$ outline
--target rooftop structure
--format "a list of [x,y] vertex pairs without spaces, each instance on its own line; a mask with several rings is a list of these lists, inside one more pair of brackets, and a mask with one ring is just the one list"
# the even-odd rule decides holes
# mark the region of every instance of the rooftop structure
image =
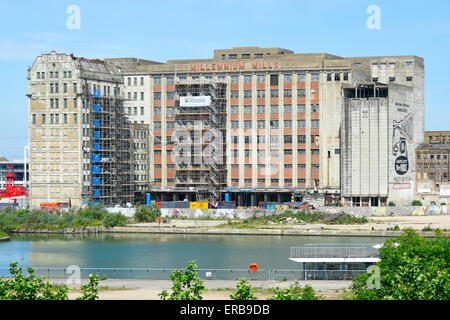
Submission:
[[291,247],[290,260],[295,262],[308,263],[372,263],[380,261],[378,249],[372,246],[353,244],[306,244],[306,245],[295,247]]

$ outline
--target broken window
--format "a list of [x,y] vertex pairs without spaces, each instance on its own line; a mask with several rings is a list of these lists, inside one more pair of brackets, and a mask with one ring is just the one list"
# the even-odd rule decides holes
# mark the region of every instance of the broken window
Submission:
[[278,86],[278,75],[276,74],[271,74],[270,77],[270,85],[273,86]]

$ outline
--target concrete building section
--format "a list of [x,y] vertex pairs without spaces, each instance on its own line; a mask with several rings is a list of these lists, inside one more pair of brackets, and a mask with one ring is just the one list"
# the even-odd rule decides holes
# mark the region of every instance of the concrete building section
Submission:
[[[226,81],[227,110],[226,131],[231,143],[226,144],[227,162],[227,189],[249,190],[248,196],[231,192],[231,199],[240,201],[240,205],[255,205],[260,201],[317,200],[317,204],[336,202],[340,199],[343,179],[347,179],[341,169],[341,151],[343,147],[341,127],[344,104],[342,89],[360,83],[375,82],[412,88],[410,105],[418,106],[415,110],[414,133],[423,132],[423,59],[414,56],[345,58],[326,53],[295,53],[291,50],[279,48],[239,47],[228,49],[216,49],[212,59],[170,60],[165,63],[129,58],[106,59],[121,68],[124,75],[125,92],[130,92],[133,99],[136,92],[139,100],[141,89],[134,86],[134,79],[144,77],[144,100],[144,118],[131,112],[130,119],[136,122],[148,121],[150,133],[150,158],[160,162],[150,165],[149,173],[155,200],[173,200],[170,190],[175,186],[171,177],[169,136],[175,122],[171,116],[174,100],[174,84],[179,82],[196,83],[215,81]],[[367,131],[361,138],[373,143],[380,139],[392,139],[392,134],[373,126],[372,121],[391,127],[389,116],[383,118],[375,112],[376,108],[385,108],[384,104],[377,106],[371,104],[364,107],[370,111],[367,118],[362,119],[365,126],[370,122],[371,132]],[[363,145],[362,152],[370,156],[378,153],[381,161],[393,161],[372,145]],[[368,186],[364,186],[362,191],[372,194],[378,187],[373,178]],[[389,175],[382,171],[383,180],[387,180]],[[401,197],[402,191],[394,191]]]
[[415,197],[415,150],[418,145],[423,142],[423,104],[417,98],[416,89],[412,86],[396,84],[362,83],[352,87],[344,89],[344,111],[342,125],[343,140],[342,169],[342,195],[345,201],[354,205],[371,206],[385,205],[389,200],[401,205],[409,205]]
[[137,123],[132,123],[133,143],[133,161],[134,183],[134,189],[136,201],[140,201],[141,203],[145,203],[145,198],[144,194],[150,187],[149,175],[148,175],[150,164],[149,151],[150,149],[148,141],[149,141],[149,129],[148,125]]
[[416,150],[416,188],[417,200],[419,200],[425,205],[437,205],[450,203],[450,180],[449,175],[450,169],[449,165],[450,149],[450,144],[438,144],[433,142],[438,140],[440,141],[444,141],[446,136],[450,136],[450,132],[443,131],[438,133],[434,132],[426,132],[425,136],[431,138],[432,143],[424,143],[419,145]]
[[[92,60],[74,57],[73,55],[59,54],[54,51],[37,57],[32,67],[28,68],[28,91],[30,162],[30,204],[33,208],[43,203],[64,203],[76,207],[92,200],[94,190],[92,186],[92,160],[91,156],[97,146],[94,125],[94,102],[98,105],[100,100],[108,102],[103,111],[107,113],[116,97],[123,93],[123,79],[117,67],[100,60]],[[114,112],[114,116],[120,116]]]

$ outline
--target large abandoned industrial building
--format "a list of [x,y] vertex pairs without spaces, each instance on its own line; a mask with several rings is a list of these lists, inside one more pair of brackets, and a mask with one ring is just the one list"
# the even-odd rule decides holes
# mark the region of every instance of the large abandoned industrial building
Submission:
[[314,201],[321,204],[342,201],[354,205],[384,205],[392,199],[398,204],[410,204],[415,195],[415,147],[424,141],[424,60],[415,56],[395,56],[346,58],[324,53],[300,53],[278,48],[241,47],[215,50],[213,59],[183,60],[170,60],[164,63],[133,58],[90,60],[54,52],[39,56],[29,71],[29,111],[31,204],[36,206],[43,202],[62,201],[77,205],[87,202],[99,202],[104,204],[133,202],[148,191],[156,201],[196,200],[223,201],[226,193],[241,206],[257,205],[261,201]]

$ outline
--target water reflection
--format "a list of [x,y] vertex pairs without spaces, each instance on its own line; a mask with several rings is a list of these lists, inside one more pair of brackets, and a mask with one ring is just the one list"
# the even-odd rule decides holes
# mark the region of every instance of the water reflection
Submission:
[[40,267],[65,267],[72,265],[88,268],[182,268],[188,260],[195,260],[200,268],[247,268],[251,262],[256,262],[260,268],[269,269],[293,269],[298,268],[298,264],[289,260],[290,247],[310,243],[317,243],[374,244],[382,242],[385,238],[371,237],[265,236],[227,235],[194,235],[172,234],[95,234],[91,235],[16,235],[12,237],[10,242],[0,243],[0,268],[8,267],[10,261],[19,261],[21,265]]

